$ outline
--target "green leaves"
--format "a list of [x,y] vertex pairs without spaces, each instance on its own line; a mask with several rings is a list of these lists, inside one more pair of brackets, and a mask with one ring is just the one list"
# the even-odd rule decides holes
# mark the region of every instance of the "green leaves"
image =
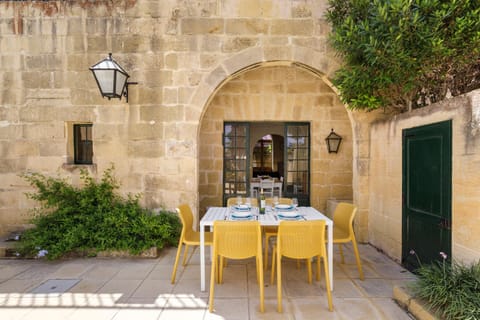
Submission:
[[472,264],[468,266],[454,262],[451,264],[445,261],[426,266],[422,266],[417,270],[418,276],[418,281],[414,283],[413,289],[416,296],[426,302],[430,308],[438,312],[442,319],[452,320],[455,319],[466,319],[473,320],[480,319],[480,261]]
[[449,1],[433,0],[382,0],[366,1],[330,0],[327,18],[332,26],[331,43],[344,60],[345,64],[334,77],[333,82],[339,89],[342,101],[353,109],[373,110],[382,107],[392,106],[404,110],[409,106],[419,107],[444,98],[448,90],[455,95],[480,87],[480,0]]
[[181,230],[181,225],[176,215],[166,211],[162,211],[157,215],[139,206],[139,195],[130,195],[125,199],[115,193],[120,186],[113,175],[113,166],[105,171],[100,182],[97,182],[85,172],[81,173],[82,188],[70,185],[65,179],[48,177],[37,173],[22,175],[37,191],[26,195],[39,202],[40,207],[36,209],[37,214],[32,221],[35,228],[26,231],[21,238],[19,251],[26,256],[36,256],[40,250],[48,250],[47,259],[55,259],[61,257],[71,252],[84,251],[126,250],[136,254],[155,246],[161,248],[166,245],[175,245]]

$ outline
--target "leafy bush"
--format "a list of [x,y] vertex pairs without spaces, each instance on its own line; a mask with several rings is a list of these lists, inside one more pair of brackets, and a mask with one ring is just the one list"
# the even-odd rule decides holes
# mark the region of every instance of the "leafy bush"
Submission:
[[391,1],[379,0],[330,0],[326,18],[332,26],[331,41],[332,45],[344,60],[345,64],[335,75],[333,82],[339,90],[343,102],[353,109],[373,110],[382,107],[392,106],[402,110],[420,107],[443,99],[450,93],[455,96],[480,87],[480,0],[451,1],[435,0],[395,0]]
[[454,262],[449,263],[444,256],[443,262],[436,262],[430,265],[422,265],[417,269],[418,279],[414,284],[412,288],[416,296],[425,302],[429,307],[440,315],[442,319],[451,320],[457,319],[468,320],[476,320],[480,319],[480,261],[469,266]]
[[39,202],[41,206],[34,209],[35,213],[32,223],[36,226],[22,234],[18,249],[20,253],[27,256],[44,255],[49,259],[55,259],[73,252],[83,252],[114,250],[122,250],[137,254],[154,246],[161,248],[167,245],[175,245],[178,241],[181,225],[177,216],[164,210],[157,214],[141,207],[138,202],[139,196],[130,195],[125,199],[115,192],[120,187],[113,175],[113,166],[105,171],[100,182],[96,182],[86,171],[82,171],[81,176],[83,187],[75,187],[68,183],[65,179],[48,177],[37,173],[22,175],[32,186],[36,188],[36,192],[27,194],[28,197]]

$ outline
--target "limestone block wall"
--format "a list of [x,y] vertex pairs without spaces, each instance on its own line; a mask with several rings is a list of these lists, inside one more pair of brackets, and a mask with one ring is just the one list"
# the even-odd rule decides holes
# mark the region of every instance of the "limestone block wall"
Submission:
[[[329,28],[323,16],[327,5],[327,0],[284,1],[222,0],[197,1],[191,0],[135,0],[53,1],[0,1],[0,235],[22,227],[28,219],[31,204],[23,194],[31,189],[18,175],[27,171],[35,171],[53,175],[60,174],[77,184],[79,168],[84,167],[97,176],[113,163],[124,193],[141,193],[143,204],[153,208],[163,206],[172,209],[181,202],[189,203],[197,214],[199,207],[199,156],[200,126],[210,100],[229,77],[250,66],[272,61],[285,61],[311,69],[327,78],[338,68],[338,60],[328,47],[326,39]],[[110,51],[113,57],[139,84],[129,88],[129,102],[102,99],[88,67],[105,58]],[[72,166],[70,129],[73,123],[93,123],[94,166]]]
[[452,119],[452,251],[454,259],[467,262],[480,260],[480,217],[479,213],[480,197],[480,89],[466,95],[453,98],[434,105],[405,114],[399,115],[391,119],[374,123],[371,128],[370,139],[370,146],[369,187],[370,193],[368,223],[368,237],[370,242],[397,260],[401,260],[402,237],[402,130],[404,129]]
[[[353,144],[351,123],[345,108],[331,88],[318,76],[300,67],[288,66],[276,66],[273,62],[271,66],[260,66],[231,79],[216,93],[208,107],[202,121],[200,132],[200,155],[199,178],[200,212],[204,212],[207,206],[222,206],[222,185],[223,153],[222,138],[224,121],[247,121],[251,122],[266,121],[291,121],[308,122],[311,126],[311,182],[310,197],[311,205],[325,213],[327,199],[352,199],[352,149]],[[332,127],[343,138],[339,154],[328,154],[325,139]]]

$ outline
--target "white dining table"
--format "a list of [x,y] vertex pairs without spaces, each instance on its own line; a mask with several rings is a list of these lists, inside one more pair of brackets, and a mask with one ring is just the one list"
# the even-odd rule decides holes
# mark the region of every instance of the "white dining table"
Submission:
[[[200,222],[200,265],[201,291],[205,291],[205,266],[206,262],[205,245],[205,227],[213,228],[214,221],[219,220],[231,220],[231,208],[225,207],[210,207]],[[325,220],[327,228],[327,250],[328,268],[331,287],[333,291],[333,221],[313,207],[298,207],[296,209],[303,220]],[[258,214],[257,208],[253,208],[254,212],[253,219],[258,220],[262,226],[278,226],[281,220],[277,215],[275,211],[270,209],[264,214]]]

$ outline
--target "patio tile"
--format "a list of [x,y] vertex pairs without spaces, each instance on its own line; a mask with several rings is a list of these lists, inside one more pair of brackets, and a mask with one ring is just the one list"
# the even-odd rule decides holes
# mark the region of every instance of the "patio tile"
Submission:
[[[173,265],[169,265],[157,264],[152,270],[146,279],[157,280],[169,280],[169,282],[171,278],[171,274],[173,270]],[[192,268],[187,269],[193,274],[197,273],[197,278],[200,279],[200,266],[198,266],[198,270],[195,270]],[[177,280],[180,273],[179,274],[180,269],[180,265],[177,270]]]
[[98,292],[98,290],[106,284],[107,280],[93,279],[83,279],[73,287],[69,290],[69,292],[76,293],[93,293]]
[[101,293],[119,294],[120,297],[118,302],[122,302],[126,301],[139,286],[143,280],[128,280],[117,279],[109,281],[102,287],[96,292]]
[[242,298],[217,298],[215,295],[214,304],[214,312],[210,313],[208,310],[208,304],[205,319],[223,319],[240,320],[249,319],[249,310],[250,306],[248,297]]
[[336,313],[343,319],[355,319],[359,320],[384,319],[382,315],[372,304],[368,299],[360,298],[340,298],[338,299],[334,299],[334,308]]
[[384,319],[407,320],[413,319],[401,308],[398,305],[392,298],[373,298],[372,301],[377,308],[384,315]]
[[350,280],[346,279],[335,279],[334,282],[334,289],[332,293],[333,297],[346,298],[359,298],[363,296],[362,292],[355,283]]
[[12,278],[14,279],[7,280],[0,283],[0,293],[12,293],[10,292],[21,293],[26,292],[35,287],[39,285],[43,282],[43,279],[39,278],[38,278],[34,280],[22,279],[18,279]]
[[363,289],[368,297],[391,297],[393,288],[391,281],[383,279],[368,279],[368,281],[354,280],[355,284]]
[[170,292],[173,287],[169,280],[144,280],[140,285],[133,293],[131,296],[133,298],[155,298],[162,294],[166,292]]
[[[291,299],[293,309],[291,313],[295,314],[295,319],[302,320],[318,319],[333,320],[341,319],[340,315],[336,312],[330,312],[328,309],[328,301],[326,296],[324,297],[317,297],[295,298]],[[335,303],[334,306],[335,309]]]
[[77,308],[69,315],[68,320],[110,320],[120,311],[116,308]]
[[112,319],[113,320],[129,320],[133,319],[150,320],[157,320],[162,312],[162,309],[150,308],[146,309],[136,308],[130,308],[128,309],[124,309],[120,310],[116,313]]

